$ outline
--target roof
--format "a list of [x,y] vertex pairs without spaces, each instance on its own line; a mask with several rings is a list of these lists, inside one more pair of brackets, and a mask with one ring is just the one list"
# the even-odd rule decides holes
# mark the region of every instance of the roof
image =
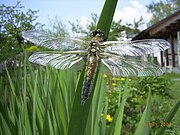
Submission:
[[166,39],[170,34],[174,36],[177,35],[177,31],[180,31],[180,10],[176,12],[165,18],[153,25],[144,30],[134,37],[132,40],[135,40],[149,38],[161,38]]

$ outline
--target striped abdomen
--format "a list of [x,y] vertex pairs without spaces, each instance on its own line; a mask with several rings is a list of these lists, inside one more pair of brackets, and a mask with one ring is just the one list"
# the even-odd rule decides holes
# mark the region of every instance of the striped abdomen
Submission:
[[84,105],[85,102],[88,98],[90,94],[92,88],[92,84],[95,76],[98,64],[98,60],[97,56],[95,56],[89,55],[87,58],[85,73],[84,82],[83,84],[82,95],[81,105]]

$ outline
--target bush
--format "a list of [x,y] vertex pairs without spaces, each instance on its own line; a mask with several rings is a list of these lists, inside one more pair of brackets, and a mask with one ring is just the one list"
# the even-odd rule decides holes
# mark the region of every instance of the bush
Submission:
[[[168,75],[166,74],[162,76],[150,77],[141,77],[128,79],[128,88],[130,91],[130,93],[126,103],[124,112],[122,134],[131,134],[135,132],[137,124],[138,123],[145,108],[146,104],[144,104],[146,101],[149,90],[150,89],[151,89],[153,100],[152,113],[152,117],[151,121],[155,121],[157,123],[161,123],[164,119],[166,116],[168,112],[167,110],[172,106],[165,107],[163,110],[162,107],[164,104],[162,106],[161,102],[168,101],[168,100],[171,96],[169,92],[171,89],[172,82]],[[108,113],[114,116],[115,112],[115,111],[118,107],[119,94],[119,90],[121,90],[123,94],[123,88],[123,87],[125,83],[125,77],[124,79],[120,78],[116,78],[116,83],[117,83],[116,87],[112,87],[110,84],[113,83],[114,79],[110,78],[109,77],[109,88],[108,93],[107,95],[109,100]],[[153,133],[160,127],[154,126],[151,131]]]

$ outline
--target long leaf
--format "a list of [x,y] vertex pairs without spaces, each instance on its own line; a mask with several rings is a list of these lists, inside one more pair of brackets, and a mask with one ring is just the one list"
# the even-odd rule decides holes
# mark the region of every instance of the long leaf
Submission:
[[[88,119],[88,121],[86,127],[86,135],[98,135],[100,131],[99,124],[99,123],[101,116],[100,114],[102,113],[102,109],[104,108],[104,102],[103,102],[105,98],[105,91],[106,87],[105,83],[105,79],[102,78],[102,75],[103,74],[99,73],[96,83],[96,85],[93,97],[92,102],[90,113]],[[100,67],[100,71],[101,73],[102,69]]]
[[149,90],[148,101],[147,100],[147,105],[144,112],[143,113],[143,114],[137,128],[135,132],[135,135],[149,135],[150,131],[150,123],[151,109],[151,90]]
[[[126,79],[125,85],[124,87],[124,91],[120,105],[116,111],[116,112],[114,116],[113,121],[110,126],[109,131],[108,129],[107,135],[112,135],[114,130],[114,135],[120,135],[122,126],[122,122],[124,109],[125,104],[129,94],[128,83],[128,79]],[[120,88],[120,92],[119,96],[121,96],[121,90]]]
[[101,131],[100,131],[102,135],[105,135],[106,129],[106,119],[108,106],[108,97],[106,100],[104,112],[103,115],[104,113],[104,117],[102,118],[102,122]]
[[85,67],[82,72],[79,80],[78,83],[76,91],[76,95],[75,96],[73,105],[71,114],[70,119],[68,130],[68,133],[66,134],[71,135],[75,133],[78,133],[78,135],[84,135],[85,133],[86,126],[89,114],[92,101],[92,98],[94,93],[95,87],[97,81],[98,73],[99,73],[98,70],[96,76],[95,74],[94,85],[92,86],[92,90],[90,95],[88,99],[84,105],[82,107],[81,102],[81,95],[83,84],[84,77],[85,71]]
[[104,40],[105,38],[105,41],[108,37],[108,36],[110,29],[114,14],[118,0],[106,0],[101,13],[97,26],[97,30],[98,29],[102,30],[105,34]]
[[129,95],[128,82],[128,78],[126,78],[126,82],[124,87],[124,91],[121,103],[120,104],[120,108],[116,123],[114,131],[114,135],[120,135],[121,133],[122,124],[123,116],[124,109],[126,101]]
[[[1,132],[8,135],[12,135],[13,133],[12,134],[10,129],[11,125],[8,125],[8,124],[2,115],[0,111],[0,121],[1,119],[0,123],[2,124],[1,129],[2,127],[2,132],[1,130],[0,134]],[[10,126],[10,127],[9,128],[9,126]]]
[[[178,101],[169,113],[164,122],[166,123],[170,123],[178,110],[180,106],[180,101]],[[168,126],[163,126],[159,128],[157,132],[157,135],[163,135],[164,134],[167,127]]]

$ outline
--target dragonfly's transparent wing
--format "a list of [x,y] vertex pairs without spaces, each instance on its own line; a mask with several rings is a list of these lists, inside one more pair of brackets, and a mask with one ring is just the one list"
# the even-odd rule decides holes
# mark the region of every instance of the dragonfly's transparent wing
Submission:
[[130,77],[137,76],[158,76],[163,74],[163,72],[161,68],[157,65],[147,62],[139,60],[123,58],[115,57],[108,57],[110,58],[105,58],[101,59],[101,60],[104,65],[106,65],[113,75],[114,76],[121,76],[125,77],[130,76]]
[[29,61],[35,63],[45,66],[47,66],[48,65],[53,67],[57,69],[63,69],[61,70],[67,69],[71,67],[75,64],[81,61],[82,59],[83,61],[83,56],[82,56],[78,54],[67,54],[52,52],[54,53],[48,52],[38,52],[33,54],[29,57]]
[[22,34],[24,39],[25,39],[33,43],[38,46],[42,46],[50,49],[57,50],[77,50],[86,48],[87,44],[87,43],[82,40],[77,38],[65,37],[58,36],[54,34],[53,34],[43,31],[30,30],[28,31],[24,31]]
[[170,45],[166,40],[160,39],[143,39],[145,40],[128,41],[109,41],[100,43],[100,46],[106,46],[108,47],[104,48],[104,52],[109,53],[110,53],[123,56],[127,55],[132,56],[141,56],[141,55],[154,53],[165,50],[170,47]]

